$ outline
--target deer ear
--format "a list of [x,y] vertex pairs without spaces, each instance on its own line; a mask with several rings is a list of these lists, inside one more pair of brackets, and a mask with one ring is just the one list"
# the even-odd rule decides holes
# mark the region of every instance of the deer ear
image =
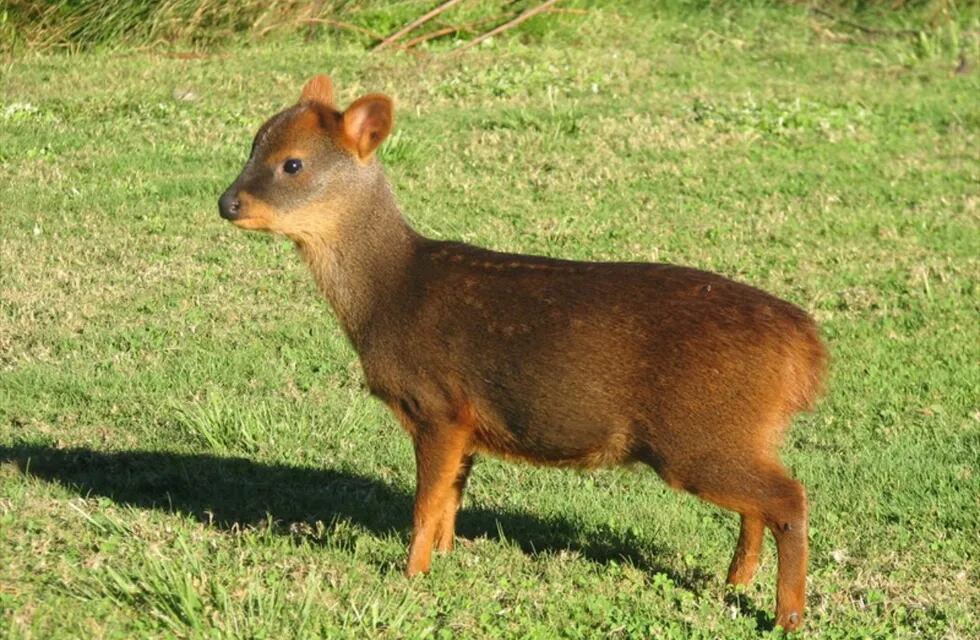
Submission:
[[334,96],[333,84],[329,77],[323,74],[318,74],[311,78],[304,86],[301,94],[300,101],[316,102],[329,106],[333,106]]
[[360,98],[350,105],[342,117],[343,144],[363,160],[367,160],[389,134],[393,125],[393,103],[391,99],[381,94],[370,94]]

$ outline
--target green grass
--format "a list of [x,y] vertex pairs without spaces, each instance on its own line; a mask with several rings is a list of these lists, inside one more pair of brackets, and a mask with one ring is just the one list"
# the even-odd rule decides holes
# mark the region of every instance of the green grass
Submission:
[[[397,132],[381,152],[406,214],[421,232],[502,249],[584,259],[659,260],[708,268],[755,284],[806,307],[819,320],[833,356],[830,393],[816,412],[800,418],[788,437],[784,459],[810,491],[812,552],[807,636],[833,638],[973,638],[980,620],[980,502],[980,291],[980,130],[977,19],[966,15],[919,39],[863,36],[794,7],[704,11],[634,6],[555,15],[459,58],[365,55],[362,42],[275,40],[188,60],[131,51],[21,57],[0,68],[0,632],[12,638],[143,637],[567,637],[751,638],[771,634],[776,561],[770,540],[756,584],[726,603],[723,579],[738,530],[734,516],[669,489],[645,468],[584,473],[533,468],[484,459],[477,464],[460,518],[461,543],[422,580],[402,577],[415,474],[409,441],[386,411],[366,395],[356,359],[289,244],[234,229],[217,217],[216,198],[236,175],[258,124],[297,97],[303,81],[314,72],[330,72],[344,102],[370,90],[390,92],[398,103]],[[964,75],[953,72],[962,53],[975,67]]]
[[[136,47],[142,50],[205,50],[243,40],[258,42],[286,34],[299,35],[307,42],[329,41],[371,46],[438,5],[431,0],[6,0],[0,6],[0,54],[46,51],[124,50]],[[977,13],[970,3],[953,0],[890,0],[886,3],[863,0],[812,0],[806,4],[823,19],[836,23],[831,28],[868,33],[874,37],[901,32],[928,47],[938,31],[952,23],[961,26]],[[401,39],[397,46],[407,45],[417,36],[442,34],[421,49],[468,40],[540,4],[541,0],[471,0],[454,5]],[[695,15],[704,10],[728,10],[723,0],[619,0],[614,4],[606,0],[563,0],[559,6],[521,27],[522,38],[534,38],[550,31],[551,15],[608,5],[642,7],[673,15]],[[756,7],[785,4],[792,0],[751,0]],[[828,30],[825,35],[848,38]]]
[[[137,47],[143,50],[206,50],[234,41],[262,41],[288,34],[301,37],[308,42],[342,42],[370,47],[436,6],[432,0],[9,0],[0,5],[0,54],[44,51],[121,50]],[[439,47],[448,42],[471,39],[539,4],[536,0],[470,0],[454,5],[399,41],[396,46],[408,45],[412,38],[436,32],[443,33],[432,44]],[[540,33],[548,30],[547,15],[522,27],[521,33]],[[559,10],[576,9],[591,3],[587,0],[565,0]],[[918,29],[923,26],[920,20],[913,19]],[[914,15],[906,11],[895,15]]]

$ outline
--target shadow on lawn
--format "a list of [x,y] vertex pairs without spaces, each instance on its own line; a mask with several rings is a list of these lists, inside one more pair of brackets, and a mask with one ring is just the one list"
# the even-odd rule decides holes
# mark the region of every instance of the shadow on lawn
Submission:
[[[263,523],[271,518],[278,530],[289,536],[291,524],[346,520],[378,534],[394,532],[406,535],[411,521],[412,494],[377,479],[347,471],[257,463],[248,459],[154,451],[128,451],[104,452],[86,448],[62,449],[39,445],[0,446],[0,463],[14,463],[24,474],[69,486],[83,495],[103,496],[121,504],[190,514],[198,520],[225,529]],[[585,540],[575,523],[564,519],[543,519],[527,513],[463,505],[456,532],[462,537],[500,539],[501,534],[531,555],[570,549],[597,563],[626,560],[648,573],[664,573],[679,585],[697,592],[714,576],[697,570],[682,573],[648,560],[659,551],[645,542],[641,550],[634,540],[623,535],[604,532],[601,539]]]

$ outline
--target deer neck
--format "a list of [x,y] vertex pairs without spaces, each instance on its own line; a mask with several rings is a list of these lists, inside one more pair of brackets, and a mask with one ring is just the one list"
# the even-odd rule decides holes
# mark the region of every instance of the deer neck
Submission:
[[360,350],[375,323],[390,312],[390,305],[398,299],[397,292],[404,287],[417,245],[422,238],[409,225],[400,212],[389,184],[379,170],[377,183],[359,197],[346,197],[347,206],[326,202],[323,214],[332,220],[328,232],[294,239],[318,286],[354,347]]

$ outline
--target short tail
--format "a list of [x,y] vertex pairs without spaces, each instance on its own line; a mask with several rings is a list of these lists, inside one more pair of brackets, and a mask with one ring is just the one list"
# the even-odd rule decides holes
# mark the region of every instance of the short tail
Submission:
[[810,320],[805,326],[794,360],[795,364],[795,378],[797,383],[795,396],[792,401],[794,411],[808,411],[813,410],[825,391],[829,355],[815,324]]

